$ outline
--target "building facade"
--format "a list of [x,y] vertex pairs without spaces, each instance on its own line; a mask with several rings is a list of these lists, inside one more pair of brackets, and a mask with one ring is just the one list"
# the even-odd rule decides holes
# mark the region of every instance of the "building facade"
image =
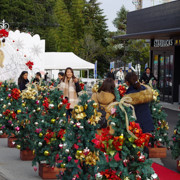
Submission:
[[156,6],[135,11],[128,13],[127,18],[127,34],[122,36],[118,36],[114,38],[129,39],[150,39],[151,46],[150,51],[150,65],[153,73],[158,80],[158,85],[160,92],[160,97],[162,101],[169,102],[180,102],[180,1],[174,1],[172,2]]

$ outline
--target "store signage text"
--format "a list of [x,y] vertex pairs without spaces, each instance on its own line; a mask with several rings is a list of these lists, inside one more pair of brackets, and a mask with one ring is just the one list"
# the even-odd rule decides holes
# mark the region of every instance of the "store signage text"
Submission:
[[165,40],[161,40],[155,39],[154,42],[154,47],[164,47],[173,46],[173,39]]

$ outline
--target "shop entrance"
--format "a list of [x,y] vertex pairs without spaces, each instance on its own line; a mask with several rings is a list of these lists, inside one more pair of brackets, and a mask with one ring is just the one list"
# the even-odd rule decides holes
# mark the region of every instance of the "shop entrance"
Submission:
[[173,79],[174,61],[174,56],[172,52],[158,52],[154,51],[153,54],[153,71],[154,75],[158,80],[158,87],[160,91],[160,99],[161,101],[170,102],[172,103],[173,101]]

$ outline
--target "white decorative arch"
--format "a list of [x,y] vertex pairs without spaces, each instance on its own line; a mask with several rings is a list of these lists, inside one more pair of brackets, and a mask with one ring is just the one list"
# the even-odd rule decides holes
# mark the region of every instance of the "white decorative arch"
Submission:
[[[12,79],[16,82],[21,72],[25,70],[29,72],[29,80],[38,71],[44,71],[43,56],[45,52],[45,40],[41,40],[39,35],[35,34],[37,35],[32,36],[28,33],[21,32],[18,30],[14,31],[16,32],[10,31],[9,30],[9,35],[5,40],[4,46],[1,42],[1,47],[0,49],[3,51],[4,55],[4,61],[3,63],[4,67],[0,67],[0,81],[4,81],[7,80]],[[32,61],[34,63],[32,71],[31,69],[30,71],[26,65],[26,64],[28,61]]]

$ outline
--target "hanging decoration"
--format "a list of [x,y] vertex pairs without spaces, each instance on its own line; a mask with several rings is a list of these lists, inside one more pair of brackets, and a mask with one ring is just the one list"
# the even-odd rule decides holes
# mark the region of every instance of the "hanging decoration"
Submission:
[[26,64],[31,71],[34,64],[32,61],[28,61]]
[[5,40],[5,38],[8,37],[9,33],[8,31],[9,27],[9,24],[4,22],[6,21],[4,19],[1,24],[0,22],[0,38],[2,38],[1,42],[2,42],[4,46]]

